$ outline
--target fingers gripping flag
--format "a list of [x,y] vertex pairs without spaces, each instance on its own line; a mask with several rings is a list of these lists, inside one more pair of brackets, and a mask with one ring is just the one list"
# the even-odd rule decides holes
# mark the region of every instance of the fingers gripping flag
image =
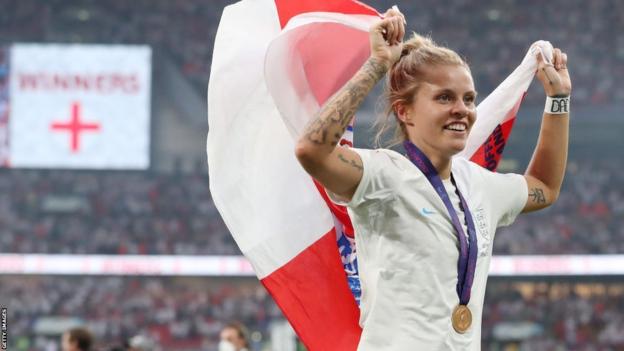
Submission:
[[[271,294],[309,350],[356,350],[360,335],[359,310],[348,284],[341,253],[356,256],[348,244],[337,246],[337,229],[353,235],[346,209],[329,202],[323,189],[302,170],[294,155],[295,142],[307,123],[324,102],[353,76],[369,55],[368,28],[380,16],[375,10],[356,1],[344,0],[243,0],[224,9],[216,37],[208,93],[208,116],[209,130],[207,142],[210,187],[214,202],[242,252],[252,264],[259,279]],[[535,70],[537,62],[525,58],[523,73],[509,81],[518,69],[498,89],[479,106],[479,117],[468,143],[469,153],[463,154],[484,165],[493,157],[497,163],[517,110]],[[352,124],[340,144],[352,145]],[[502,123],[502,140],[499,134],[490,135]],[[351,265],[348,273],[353,274]]]
[[496,170],[507,140],[510,134],[519,108],[537,69],[536,53],[540,50],[548,60],[552,60],[552,52],[553,48],[550,42],[541,40],[532,44],[529,50],[518,67],[489,95],[477,106],[477,119],[471,131],[466,147],[457,157],[469,158],[474,162],[493,171]]

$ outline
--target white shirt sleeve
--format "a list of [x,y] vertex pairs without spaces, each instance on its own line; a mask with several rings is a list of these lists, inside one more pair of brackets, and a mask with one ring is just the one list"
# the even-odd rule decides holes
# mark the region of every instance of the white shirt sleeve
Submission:
[[482,167],[482,174],[485,182],[484,185],[488,194],[495,216],[494,220],[497,221],[497,227],[507,226],[513,223],[518,215],[522,211],[526,204],[528,196],[528,187],[524,176],[512,173],[504,174],[492,172]]
[[393,185],[397,183],[397,168],[393,158],[393,151],[381,149],[372,150],[351,148],[351,150],[357,152],[362,160],[363,166],[363,175],[350,201],[347,201],[328,191],[327,192],[330,199],[335,203],[339,205],[345,205],[354,208],[365,204],[371,202],[382,200],[392,195],[394,191]]

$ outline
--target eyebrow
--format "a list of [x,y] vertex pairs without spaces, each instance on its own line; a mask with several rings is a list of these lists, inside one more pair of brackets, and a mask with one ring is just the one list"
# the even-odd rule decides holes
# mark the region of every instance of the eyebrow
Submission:
[[[446,88],[439,88],[439,89],[435,91],[436,96],[438,94],[446,93],[457,94],[452,89]],[[476,97],[478,96],[478,92],[476,90],[472,90],[462,94],[464,95],[469,94],[473,94],[475,98]]]

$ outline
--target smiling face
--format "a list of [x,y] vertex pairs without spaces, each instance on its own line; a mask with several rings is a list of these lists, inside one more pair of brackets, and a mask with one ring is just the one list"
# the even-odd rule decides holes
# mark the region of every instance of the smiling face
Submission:
[[410,104],[401,106],[397,110],[399,118],[404,123],[409,140],[417,146],[430,158],[436,158],[449,159],[464,149],[470,130],[476,119],[476,108],[475,104],[476,94],[471,74],[466,67],[459,65],[436,65],[427,70]]

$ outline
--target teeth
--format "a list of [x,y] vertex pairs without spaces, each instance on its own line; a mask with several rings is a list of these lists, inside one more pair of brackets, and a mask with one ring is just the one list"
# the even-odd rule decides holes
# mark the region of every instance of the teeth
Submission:
[[445,128],[448,129],[456,131],[464,131],[466,130],[466,126],[464,124],[458,123],[454,123],[450,125]]

